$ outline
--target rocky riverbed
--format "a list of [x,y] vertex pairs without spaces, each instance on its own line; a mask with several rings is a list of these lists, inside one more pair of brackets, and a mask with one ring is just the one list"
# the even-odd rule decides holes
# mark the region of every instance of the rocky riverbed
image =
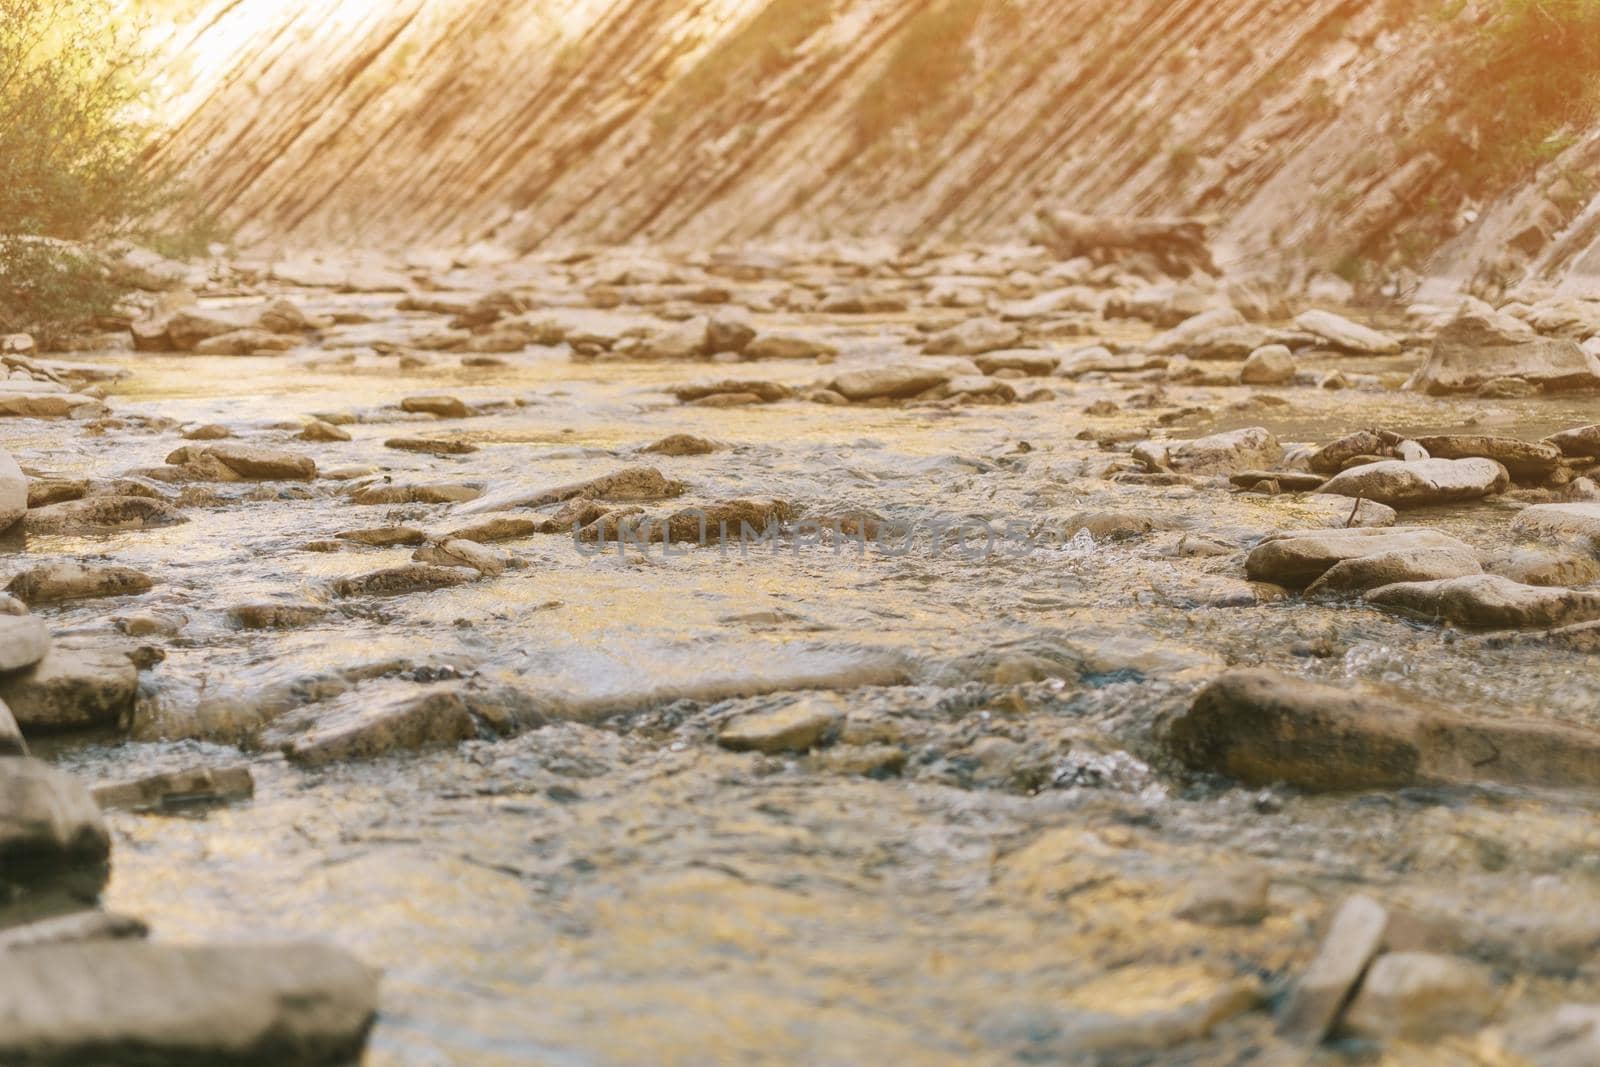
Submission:
[[[55,764],[0,762],[6,795],[52,790],[47,822],[0,823],[9,892],[0,949],[64,988],[93,973],[238,991],[227,1011],[246,1012],[292,989],[325,1005],[306,1040],[248,1050],[268,1063],[340,1062],[367,1032],[366,1063],[1111,1062],[1380,1062],[1581,1064],[1600,1059],[1593,790],[1600,785],[1600,486],[1600,304],[1566,298],[1354,312],[1333,280],[1296,297],[1013,246],[899,256],[861,246],[674,254],[636,250],[514,260],[481,249],[457,256],[141,265],[151,290],[99,344],[57,355],[8,338],[0,431],[11,458],[0,652],[0,749]],[[143,991],[105,1042],[181,1044],[202,1063],[238,1038],[182,1017],[187,998]],[[94,1047],[73,1004],[34,997],[0,1057],[62,1063]],[[154,1036],[138,1031],[164,1005],[179,1016]],[[0,983],[0,1019],[22,995]]]

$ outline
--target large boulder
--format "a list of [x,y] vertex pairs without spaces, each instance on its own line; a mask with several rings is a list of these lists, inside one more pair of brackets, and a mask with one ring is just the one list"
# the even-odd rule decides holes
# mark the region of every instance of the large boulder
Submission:
[[356,1062],[377,1011],[377,975],[343,951],[315,944],[224,947],[191,947],[120,941],[46,946],[7,954],[0,978],[0,1062],[61,1067],[73,1064],[222,1064],[298,1067]]
[[1600,389],[1600,360],[1571,340],[1544,338],[1516,319],[1481,306],[1467,308],[1438,334],[1428,361],[1413,375],[1406,388],[1435,395],[1475,391],[1487,383],[1500,378],[1520,378],[1549,392]]
[[1350,468],[1334,476],[1318,491],[1323,494],[1371,499],[1395,508],[1419,507],[1474,500],[1503,491],[1510,485],[1509,473],[1500,463],[1486,459],[1430,459],[1413,462],[1395,460],[1378,462]]
[[[43,878],[81,866],[103,864],[110,853],[109,835],[99,810],[85,788],[77,780],[38,761],[15,757],[0,758],[0,886],[15,879]],[[0,1019],[8,1020],[0,1035],[11,1027],[4,999],[0,996]],[[0,968],[0,974],[9,973],[9,965]],[[0,1062],[11,1062],[1,1055]]]

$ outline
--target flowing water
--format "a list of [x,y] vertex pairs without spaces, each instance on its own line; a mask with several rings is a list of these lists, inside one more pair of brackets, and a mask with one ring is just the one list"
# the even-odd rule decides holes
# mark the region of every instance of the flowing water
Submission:
[[[368,1061],[380,1065],[1056,1062],[1088,1021],[1145,1014],[1200,1000],[1244,974],[1274,984],[1304,964],[1327,906],[1364,885],[1469,928],[1475,949],[1517,977],[1506,995],[1525,1010],[1600,994],[1585,951],[1600,932],[1592,798],[1502,790],[1419,790],[1335,798],[1196,782],[1164,762],[1155,741],[1162,723],[1223,667],[1263,665],[1335,683],[1388,685],[1476,716],[1537,716],[1600,725],[1600,676],[1581,652],[1498,647],[1351,605],[1258,597],[1243,580],[1242,551],[1270,530],[1343,524],[1339,503],[1111,481],[1128,459],[1076,435],[1150,426],[1156,413],[1195,406],[1175,437],[1260,424],[1287,442],[1322,442],[1359,427],[1536,435],[1595,420],[1592,406],[1536,399],[1462,403],[1381,390],[1276,389],[1277,407],[1255,390],[1168,384],[1160,408],[1086,418],[1083,407],[1151,383],[1048,380],[1056,399],[1008,406],[839,408],[797,402],[722,410],[676,404],[663,388],[716,375],[804,384],[855,366],[909,358],[905,318],[768,317],[827,335],[844,349],[838,364],[575,363],[563,349],[534,349],[479,368],[445,355],[415,368],[361,346],[441,319],[393,314],[393,298],[295,293],[310,311],[364,311],[380,321],[332,331],[319,351],[268,358],[77,356],[130,372],[110,388],[120,427],[89,435],[68,421],[7,425],[5,446],[28,468],[84,478],[158,465],[181,440],[152,418],[225,423],[244,439],[313,455],[322,469],[373,463],[397,478],[538,489],[645,463],[688,485],[683,504],[772,496],[818,516],[863,509],[925,529],[935,521],[1041,531],[1077,512],[1137,512],[1156,527],[1136,540],[1041,539],[1026,554],[1002,536],[991,556],[924,537],[902,554],[855,542],[597,551],[558,534],[507,543],[522,565],[501,577],[383,601],[338,601],[329,581],[410,560],[411,548],[305,550],[351,527],[451,525],[462,505],[354,506],[339,482],[224,486],[181,527],[98,536],[33,537],[12,546],[16,568],[38,556],[109,557],[157,578],[156,591],[128,602],[80,601],[39,611],[56,631],[99,632],[131,608],[178,612],[188,623],[146,679],[131,737],[47,741],[39,750],[90,780],[118,780],[196,764],[249,763],[257,779],[254,801],[182,815],[113,814],[114,866],[106,906],[145,917],[166,941],[326,938],[384,969],[383,1009]],[[512,738],[307,769],[255,744],[268,695],[309,677],[372,667],[341,706],[422,689],[436,677],[480,676],[536,694],[553,722]],[[714,742],[721,723],[811,689],[836,690],[850,717],[840,744],[804,757],[734,754]],[[1172,915],[1194,879],[1248,862],[1272,873],[1271,915],[1257,926],[1214,929]],[[1283,1053],[1263,1012],[1229,1020],[1158,1062],[1244,1063]],[[229,606],[276,597],[320,602],[333,610],[315,626],[265,634],[230,627]],[[1412,515],[1483,548],[1510,547],[1511,504]],[[284,428],[303,415],[354,414],[351,443],[305,444]],[[399,413],[400,398],[442,392],[481,406],[483,415],[454,421]],[[464,457],[417,456],[383,447],[396,434],[448,435],[480,446]],[[673,432],[727,443],[710,456],[664,457],[634,450]],[[1416,359],[1326,362],[1328,368],[1396,377]],[[1466,1040],[1439,1053],[1479,1063]],[[629,316],[567,309],[596,323]]]

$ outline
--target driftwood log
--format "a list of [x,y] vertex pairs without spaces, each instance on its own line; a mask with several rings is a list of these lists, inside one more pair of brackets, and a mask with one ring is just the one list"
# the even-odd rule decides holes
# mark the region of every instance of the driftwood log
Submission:
[[1201,219],[1184,217],[1149,217],[1089,216],[1058,209],[1041,208],[1036,213],[1034,238],[1064,259],[1085,256],[1105,261],[1119,253],[1142,253],[1155,257],[1170,274],[1186,275],[1199,271],[1217,273],[1209,248],[1207,225]]

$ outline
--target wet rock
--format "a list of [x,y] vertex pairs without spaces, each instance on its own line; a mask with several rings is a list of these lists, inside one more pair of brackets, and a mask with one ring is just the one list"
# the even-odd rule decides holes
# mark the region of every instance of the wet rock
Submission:
[[1499,1045],[1512,1062],[1535,1067],[1593,1067],[1600,1062],[1600,1006],[1568,1003],[1537,1016],[1520,1020],[1506,1027],[1500,1035]]
[[185,627],[187,620],[181,615],[174,613],[150,611],[128,613],[116,616],[111,621],[120,633],[132,637],[158,636],[172,638],[179,636]]
[[1363,456],[1382,456],[1387,454],[1388,442],[1375,431],[1362,430],[1326,445],[1311,456],[1308,462],[1311,470],[1319,474],[1330,475],[1336,474],[1345,469],[1352,459]]
[[0,417],[37,418],[77,418],[103,414],[106,410],[105,405],[94,396],[72,393],[60,393],[40,394],[5,391],[4,385],[0,383]]
[[640,449],[641,453],[647,453],[671,456],[690,456],[710,454],[719,450],[715,443],[704,438],[688,434],[672,434]]
[[433,539],[441,542],[456,539],[484,543],[522,539],[544,531],[545,521],[511,516],[502,516],[453,527],[435,534]]
[[314,1067],[357,1060],[377,1009],[377,978],[365,966],[344,952],[319,945],[191,947],[124,941],[55,946],[8,953],[0,975],[0,1012],[8,1021],[0,1036],[0,1062],[59,1066],[93,1063],[273,1064],[279,1067]]
[[87,480],[49,477],[34,477],[29,480],[27,505],[29,509],[43,508],[52,504],[80,499],[88,493],[90,484]]
[[315,442],[347,442],[353,439],[351,434],[342,428],[319,419],[308,419],[301,431],[297,436],[303,440]]
[[334,581],[331,588],[339,597],[376,596],[396,596],[451,587],[462,584],[478,576],[472,571],[454,566],[447,567],[413,563]]
[[0,757],[11,756],[25,756],[29,754],[20,728],[9,708],[0,703]]
[[254,795],[254,780],[248,766],[221,768],[199,767],[181,771],[155,775],[130,782],[98,786],[90,794],[102,810],[141,810],[181,808],[247,799]]
[[741,321],[713,317],[707,322],[703,350],[710,355],[722,353],[742,353],[756,337],[756,330],[748,324]]
[[810,696],[782,708],[745,715],[735,719],[722,728],[717,739],[719,745],[733,751],[754,751],[769,754],[792,752],[803,753],[822,744],[840,729],[844,720],[844,711],[830,697]]
[[1278,1018],[1278,1031],[1291,1040],[1310,1045],[1319,1044],[1328,1033],[1371,962],[1382,949],[1390,921],[1388,910],[1370,897],[1356,895],[1345,900],[1333,917],[1316,956],[1297,981]]
[[22,519],[29,507],[29,485],[28,480],[9,453],[0,448],[0,530],[8,529]]
[[1496,379],[1514,377],[1539,385],[1547,392],[1600,389],[1600,360],[1571,340],[1544,338],[1512,317],[1480,307],[1467,308],[1438,334],[1429,359],[1407,384],[1407,388],[1434,395],[1473,391]]
[[1520,534],[1558,542],[1566,542],[1600,548],[1600,501],[1572,503],[1534,505],[1522,511],[1513,522],[1513,529]]
[[1463,550],[1433,547],[1395,550],[1338,562],[1306,589],[1306,596],[1359,593],[1398,583],[1443,580],[1482,574],[1482,567],[1474,553]]
[[[104,864],[110,852],[109,835],[99,810],[82,785],[73,778],[39,761],[18,757],[0,757],[0,885],[42,879],[77,867]],[[5,998],[0,995],[0,1017],[8,1018],[7,1032],[11,1027]],[[0,975],[9,973],[10,962],[0,968]]]
[[472,454],[478,451],[478,447],[468,442],[415,437],[398,437],[388,439],[384,442],[385,448],[441,456],[456,456]]
[[374,758],[398,752],[412,752],[453,745],[478,736],[478,726],[458,685],[433,688],[420,693],[403,691],[385,696],[371,697],[359,690],[328,708],[320,709],[308,727],[281,746],[290,760],[303,765],[319,766],[334,762]]
[[1070,538],[1083,531],[1087,531],[1096,541],[1119,541],[1140,537],[1154,530],[1154,521],[1145,515],[1116,512],[1085,512],[1076,514],[1067,519],[1062,528],[1062,536]]
[[334,535],[336,539],[372,547],[387,547],[420,545],[428,539],[422,531],[410,527],[398,526],[379,527],[345,530]]
[[1600,581],[1600,560],[1591,555],[1544,548],[1516,548],[1491,556],[1485,563],[1486,570],[1525,585],[1542,586],[1584,586]]
[[316,478],[316,463],[309,457],[291,452],[229,442],[202,446],[183,446],[167,456],[166,463],[179,466],[195,476],[223,481],[306,481]]
[[459,419],[471,416],[475,411],[459,398],[448,396],[414,396],[403,399],[400,406],[403,411],[410,413],[425,413],[448,419]]
[[1014,371],[1029,377],[1041,377],[1051,375],[1059,365],[1060,357],[1058,353],[1027,349],[993,351],[973,357],[973,361],[984,374],[991,375],[1004,371]]
[[1509,474],[1500,463],[1486,459],[1432,459],[1414,463],[1394,460],[1372,463],[1348,469],[1332,477],[1319,491],[1324,494],[1371,499],[1396,509],[1470,501],[1504,491],[1510,484]]
[[279,299],[270,303],[258,316],[257,323],[259,328],[277,334],[297,334],[307,332],[311,327],[311,323],[301,309],[291,301],[286,299]]
[[200,441],[210,441],[227,439],[233,436],[232,432],[228,427],[218,424],[203,424],[184,431],[181,435],[185,440]]
[[1192,316],[1155,338],[1146,347],[1150,352],[1162,354],[1188,353],[1202,338],[1216,331],[1247,326],[1244,318],[1234,307],[1226,306],[1205,311]]
[[1240,380],[1243,384],[1266,385],[1284,384],[1293,380],[1297,371],[1290,350],[1285,345],[1267,345],[1252,352],[1240,372]]
[[1258,868],[1237,868],[1202,873],[1194,880],[1176,914],[1181,919],[1206,926],[1249,926],[1260,922],[1267,916],[1270,877],[1266,871]]
[[86,598],[135,595],[147,592],[154,587],[154,581],[142,573],[128,568],[104,565],[88,565],[66,560],[59,560],[38,565],[14,577],[6,590],[31,605]]
[[313,625],[327,617],[328,609],[320,605],[306,602],[300,603],[269,601],[235,605],[227,611],[227,616],[231,624],[242,629],[255,630],[293,629]]
[[1148,1062],[1152,1056],[1205,1040],[1216,1028],[1258,1007],[1264,998],[1258,981],[1252,978],[1237,979],[1193,989],[1192,978],[1172,990],[1172,1004],[1158,1007],[1132,1008],[1124,1012],[1103,1009],[1075,1010],[1070,1007],[1052,1012],[993,1017],[980,1024],[979,1033],[986,1041],[1019,1046],[1013,1062],[1056,1063]]
[[1229,475],[1242,470],[1270,467],[1283,458],[1284,450],[1275,437],[1263,427],[1252,427],[1185,441],[1150,441],[1134,448],[1133,455],[1151,471],[1169,470],[1189,474]]
[[1475,557],[1474,550],[1464,542],[1430,529],[1414,527],[1294,531],[1270,537],[1252,550],[1246,561],[1246,574],[1253,581],[1269,582],[1293,589],[1302,589],[1312,584],[1337,565],[1350,561],[1393,554],[1412,553],[1422,556],[1437,552],[1446,552],[1456,557]]
[[0,953],[58,945],[105,941],[143,939],[149,934],[149,928],[142,920],[129,916],[95,910],[90,910],[38,921],[0,931]]
[[72,647],[57,641],[39,662],[20,672],[0,677],[0,699],[7,704],[25,733],[66,731],[117,725],[132,709],[138,688],[138,667],[125,649],[113,647]]
[[1404,348],[1399,341],[1382,333],[1325,310],[1308,310],[1295,319],[1295,326],[1320,338],[1330,347],[1344,352],[1365,355],[1398,355]]
[[619,501],[644,501],[665,499],[681,495],[685,488],[682,482],[666,478],[656,467],[626,467],[589,480],[531,490],[518,488],[495,493],[456,510],[459,514],[468,515],[523,508],[538,508],[577,499]]
[[833,390],[854,403],[881,398],[902,399],[913,397],[948,383],[953,376],[951,372],[934,367],[903,364],[847,373],[836,378],[830,386]]
[[1600,424],[1596,424],[1560,432],[1545,439],[1545,443],[1556,446],[1565,456],[1579,458],[1593,458],[1600,457]]
[[440,482],[408,482],[385,479],[357,486],[351,493],[351,501],[357,505],[370,506],[408,504],[429,504],[464,503],[476,501],[484,494],[481,485]]
[[1172,754],[1192,769],[1215,772],[1254,787],[1282,783],[1313,792],[1395,789],[1418,784],[1497,784],[1561,788],[1590,788],[1600,783],[1600,731],[1548,721],[1466,717],[1419,703],[1403,703],[1358,689],[1326,686],[1268,670],[1230,671],[1199,694],[1191,708],[1171,724],[1166,741]]
[[682,403],[702,403],[719,397],[736,396],[751,396],[754,403],[772,403],[788,399],[794,394],[790,388],[779,383],[763,381],[724,380],[715,382],[698,383],[675,387],[670,391]]
[[298,338],[255,328],[246,328],[203,339],[194,345],[193,350],[198,355],[229,356],[248,356],[286,352],[298,346],[300,342]]
[[1568,589],[1522,585],[1498,575],[1483,574],[1432,581],[1408,582],[1376,588],[1367,594],[1366,601],[1374,606],[1430,622],[1443,622],[1465,629],[1549,629],[1600,619],[1600,592],[1584,592]]
[[1563,460],[1561,450],[1552,444],[1526,442],[1512,438],[1465,435],[1421,436],[1415,440],[1433,458],[1449,460],[1475,458],[1484,458],[1500,462],[1514,478],[1544,478],[1553,473]]
[[486,576],[498,576],[506,572],[512,561],[510,554],[502,550],[465,539],[453,539],[419,548],[413,557],[416,561],[451,567],[469,567]]
[[776,333],[765,333],[758,336],[740,351],[745,360],[781,360],[826,358],[836,356],[839,352],[834,346],[814,338],[796,334]]
[[794,508],[786,502],[772,499],[745,500],[716,501],[699,507],[680,510],[664,517],[647,515],[631,511],[605,513],[581,524],[579,540],[586,542],[623,542],[631,544],[669,543],[676,545],[720,546],[741,544],[745,538],[754,539],[779,530],[780,524],[794,516]]
[[1498,1004],[1499,994],[1489,969],[1462,958],[1423,952],[1397,952],[1379,956],[1370,966],[1359,991],[1344,1016],[1344,1027],[1358,1036],[1380,1039],[1432,1040],[1452,1033],[1475,1032],[1489,1019]]
[[923,346],[923,353],[930,355],[948,355],[971,356],[1015,347],[1022,337],[1021,330],[1014,325],[986,318],[968,319],[959,325],[931,337]]
[[31,510],[24,518],[23,528],[30,533],[53,534],[86,531],[128,530],[167,527],[188,522],[188,518],[170,504],[154,498],[137,496],[97,496],[53,504]]
[[33,665],[44,657],[50,645],[50,634],[42,621],[32,615],[0,615],[0,673],[11,672]]
[[1229,476],[1230,484],[1240,488],[1250,489],[1266,482],[1275,482],[1282,492],[1312,492],[1319,488],[1326,480],[1323,476],[1290,470],[1276,470],[1270,471],[1252,470],[1237,473]]

